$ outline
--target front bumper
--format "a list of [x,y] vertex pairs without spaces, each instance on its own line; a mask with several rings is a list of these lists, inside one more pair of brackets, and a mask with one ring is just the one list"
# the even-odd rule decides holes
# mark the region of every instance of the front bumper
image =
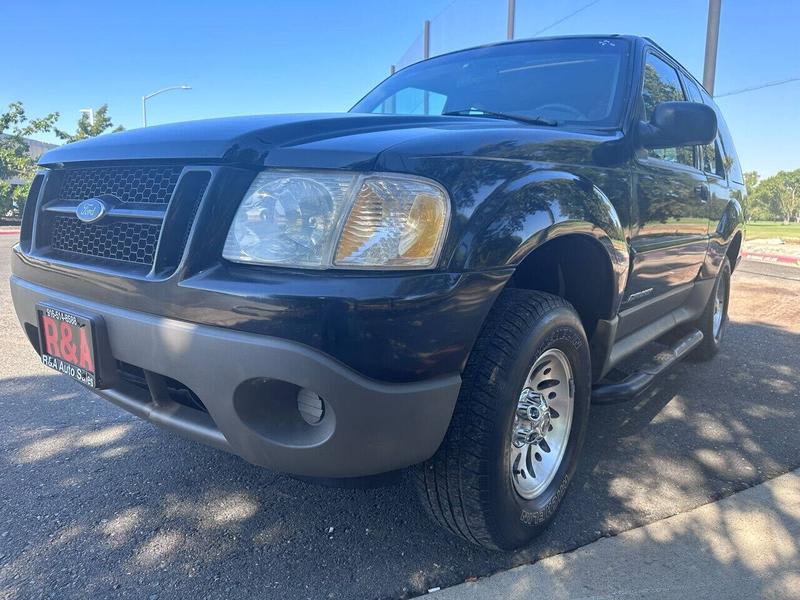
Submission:
[[[53,290],[15,275],[11,279],[11,292],[19,319],[30,336],[37,323],[35,305],[41,301],[103,316],[113,357],[152,375],[169,377],[188,387],[201,400],[207,412],[172,401],[150,382],[145,390],[124,379],[98,394],[132,413],[188,437],[237,454],[255,464],[294,474],[321,477],[356,477],[390,471],[425,460],[435,452],[447,430],[460,386],[458,371],[415,382],[382,383],[358,373],[323,352],[304,344],[271,336],[183,321],[95,302],[73,295]],[[320,425],[307,425],[297,412],[296,397],[302,387],[318,393],[326,402],[326,413]]]

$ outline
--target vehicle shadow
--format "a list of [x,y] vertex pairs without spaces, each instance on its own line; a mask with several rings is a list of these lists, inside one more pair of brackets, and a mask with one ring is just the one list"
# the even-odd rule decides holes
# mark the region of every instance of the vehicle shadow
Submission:
[[[800,373],[797,362],[798,335],[766,323],[731,323],[724,351],[711,363],[684,362],[644,395],[624,404],[593,407],[584,456],[562,509],[551,528],[529,548],[506,554],[484,551],[443,533],[423,514],[407,486],[372,489],[339,489],[322,487],[251,466],[239,458],[183,440],[119,411],[70,381],[56,375],[0,379],[0,506],[0,598],[24,598],[55,593],[60,597],[251,597],[366,598],[411,596],[560,553],[725,496],[800,466]],[[721,575],[729,568],[748,569],[746,562],[719,563]]]

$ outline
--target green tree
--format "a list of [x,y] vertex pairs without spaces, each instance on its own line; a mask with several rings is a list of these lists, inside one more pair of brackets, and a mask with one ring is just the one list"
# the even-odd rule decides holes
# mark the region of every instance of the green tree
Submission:
[[104,104],[94,111],[94,118],[92,122],[87,114],[83,112],[77,123],[77,128],[74,134],[55,128],[55,134],[61,139],[69,143],[100,135],[110,129],[114,132],[122,131],[125,127],[119,126],[115,127],[108,115],[108,104]]
[[[9,104],[7,112],[0,113],[0,219],[12,212],[13,216],[21,215],[31,182],[36,172],[36,162],[30,155],[28,144],[24,138],[50,131],[58,117],[58,113],[51,113],[41,118],[31,119],[27,117],[22,103],[18,101]],[[25,182],[19,185],[16,180]]]
[[755,191],[759,182],[760,176],[757,171],[748,171],[743,174],[746,192],[746,194],[740,201],[743,210],[743,214],[745,222],[750,222],[754,217],[754,212],[757,212]]
[[778,207],[781,215],[786,222],[793,220],[800,223],[800,169],[789,172],[780,171],[777,175],[781,183],[782,190],[778,197]]
[[800,168],[792,171],[781,171],[774,175],[760,181],[755,187],[753,194],[753,201],[760,208],[759,212],[771,220],[781,220],[788,222],[793,220],[800,221]]

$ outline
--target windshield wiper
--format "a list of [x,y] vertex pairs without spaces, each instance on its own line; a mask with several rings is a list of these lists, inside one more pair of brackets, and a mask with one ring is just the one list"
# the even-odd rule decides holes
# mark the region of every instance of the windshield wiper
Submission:
[[547,119],[540,117],[530,117],[526,116],[472,108],[445,112],[441,114],[444,116],[476,116],[512,120],[525,123],[546,126],[558,126],[558,121]]

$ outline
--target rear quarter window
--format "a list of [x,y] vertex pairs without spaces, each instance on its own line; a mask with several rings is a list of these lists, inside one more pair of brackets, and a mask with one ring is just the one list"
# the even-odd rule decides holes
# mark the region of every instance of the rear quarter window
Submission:
[[[726,178],[725,157],[721,150],[721,144],[719,132],[716,139],[709,144],[698,148],[700,152],[701,162],[702,169],[707,173],[713,174],[722,178]],[[704,103],[703,96],[699,85],[690,77],[683,73],[681,75],[689,100],[698,103]]]
[[701,89],[701,92],[704,102],[715,110],[717,116],[719,137],[721,138],[724,165],[730,179],[735,182],[744,185],[744,180],[740,164],[733,140],[725,120],[720,109],[706,91]]
[[723,144],[726,164],[726,168],[729,174],[730,179],[737,183],[742,184],[744,183],[743,175],[737,153],[729,130],[720,110],[714,105],[717,112],[719,133]]

